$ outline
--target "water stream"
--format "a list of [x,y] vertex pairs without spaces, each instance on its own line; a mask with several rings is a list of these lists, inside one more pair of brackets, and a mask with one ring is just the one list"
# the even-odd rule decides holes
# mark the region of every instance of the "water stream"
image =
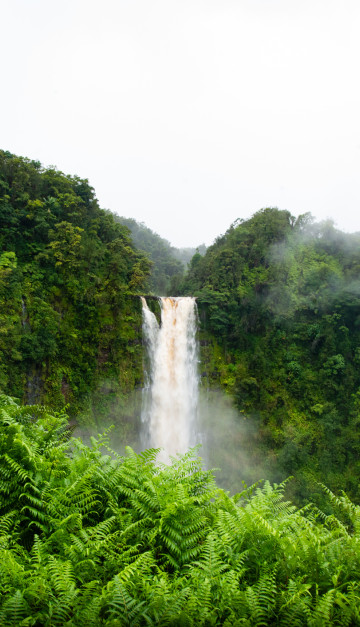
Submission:
[[145,385],[142,409],[143,445],[163,449],[158,460],[167,463],[170,457],[187,451],[189,447],[195,444],[197,429],[198,383],[198,374],[197,370],[198,356],[196,337],[197,320],[195,299],[191,297],[164,297],[159,299],[161,307],[161,321],[160,325],[143,297],[143,334],[147,355],[147,363],[145,369]]

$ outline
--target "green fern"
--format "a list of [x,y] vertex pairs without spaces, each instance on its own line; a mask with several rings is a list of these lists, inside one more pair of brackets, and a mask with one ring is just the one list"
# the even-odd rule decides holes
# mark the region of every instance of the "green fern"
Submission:
[[24,621],[29,614],[29,607],[25,600],[21,590],[16,590],[10,597],[10,594],[1,607],[0,612],[0,627],[19,627],[25,624]]
[[216,487],[211,473],[202,469],[201,460],[194,457],[194,451],[172,460],[170,465],[156,465],[156,449],[138,455],[129,448],[126,458],[109,451],[106,434],[93,441],[92,447],[70,438],[63,416],[53,416],[44,408],[21,408],[14,402],[0,401],[0,625],[91,627],[132,625],[199,626],[275,625],[297,627],[336,625],[347,627],[360,626],[360,577],[359,508],[342,495],[338,498],[326,490],[327,497],[341,514],[328,516],[309,504],[299,510],[284,498],[285,485],[258,484],[233,497]]
[[109,623],[112,625],[117,625],[127,627],[134,627],[142,623],[148,618],[146,611],[146,605],[145,601],[139,601],[128,592],[125,586],[117,576],[107,585],[107,590],[105,610],[105,614],[112,622]]

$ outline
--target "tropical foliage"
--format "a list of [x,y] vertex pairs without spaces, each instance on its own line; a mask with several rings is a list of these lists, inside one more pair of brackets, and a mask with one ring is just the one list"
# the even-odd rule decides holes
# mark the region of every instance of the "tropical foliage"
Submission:
[[189,625],[264,626],[268,625],[321,627],[360,624],[360,510],[344,495],[338,498],[324,489],[340,516],[326,516],[311,504],[300,510],[283,498],[284,484],[272,486],[266,482],[232,496],[216,487],[211,472],[202,471],[200,459],[188,454],[168,466],[155,464],[157,450],[150,450],[138,456],[130,449],[126,458],[111,452],[101,453],[101,447],[107,448],[106,435],[100,437],[88,447],[71,437],[65,414],[53,414],[41,406],[19,406],[12,398],[1,396],[0,404],[0,625],[17,627],[94,626]]
[[[309,214],[295,220],[288,212],[265,208],[246,221],[238,221],[206,251],[199,249],[192,257],[185,279],[178,259],[180,254],[143,225],[129,224],[133,234],[110,213],[100,209],[88,181],[0,150],[0,480],[0,626],[163,625],[310,625],[360,625],[359,507],[349,500],[359,501],[360,459],[359,423],[360,419],[360,235],[340,233],[331,223],[314,224]],[[123,413],[127,397],[142,381],[141,315],[139,293],[161,290],[197,295],[199,307],[202,381],[221,386],[232,396],[243,417],[253,426],[241,445],[249,450],[254,463],[266,460],[269,477],[295,475],[295,479],[276,486],[266,482],[232,496],[216,487],[212,473],[204,471],[196,453],[174,460],[171,466],[157,465],[155,450],[121,457],[109,449],[106,433],[89,446],[71,437],[70,423],[62,410],[66,402],[72,421],[99,422],[114,406]],[[123,441],[139,426],[132,415],[125,418],[121,433]],[[38,403],[50,403],[56,414]],[[30,404],[22,406],[12,396]],[[145,252],[136,249],[132,237]]]
[[253,450],[254,456],[268,459],[269,474],[275,467],[282,475],[295,474],[297,478],[297,492],[301,497],[315,491],[314,479],[325,482],[333,489],[343,488],[358,499],[360,478],[358,425],[360,418],[360,373],[359,369],[360,333],[359,317],[360,295],[359,271],[360,267],[360,235],[338,232],[330,222],[315,225],[310,215],[300,216],[296,221],[289,212],[269,208],[256,213],[250,220],[237,222],[208,249],[205,255],[194,255],[183,290],[197,296],[202,324],[202,362],[203,380],[221,384],[234,398],[238,408],[256,427],[256,439],[243,444]]
[[109,400],[116,396],[119,404],[142,379],[141,315],[138,299],[134,295],[147,289],[147,279],[151,264],[146,256],[135,249],[128,229],[116,221],[113,215],[100,209],[93,190],[87,180],[65,175],[54,168],[44,169],[39,163],[0,150],[0,390],[31,402],[46,401],[59,408],[66,402],[71,404],[71,413],[86,412],[88,421],[92,415],[107,414]]

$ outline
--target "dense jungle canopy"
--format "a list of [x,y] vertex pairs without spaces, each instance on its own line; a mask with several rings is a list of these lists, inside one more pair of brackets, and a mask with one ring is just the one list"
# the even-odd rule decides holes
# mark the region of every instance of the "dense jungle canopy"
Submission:
[[257,212],[250,220],[237,222],[208,249],[204,256],[195,254],[182,290],[197,296],[205,329],[202,365],[207,378],[218,380],[233,396],[240,411],[258,423],[255,442],[248,442],[269,460],[269,467],[275,463],[282,473],[295,475],[300,483],[309,485],[314,478],[325,479],[330,485],[340,487],[359,497],[360,343],[360,234],[347,234],[337,231],[331,221],[315,225],[310,215],[304,215],[295,220],[288,211],[269,208]]
[[28,402],[47,402],[57,409],[69,402],[72,416],[82,412],[106,412],[106,405],[114,394],[120,400],[142,381],[141,314],[133,295],[146,290],[151,264],[147,257],[135,248],[128,229],[115,220],[111,213],[100,209],[93,190],[87,181],[74,176],[66,176],[54,168],[44,169],[39,163],[0,151],[0,387],[5,391]]

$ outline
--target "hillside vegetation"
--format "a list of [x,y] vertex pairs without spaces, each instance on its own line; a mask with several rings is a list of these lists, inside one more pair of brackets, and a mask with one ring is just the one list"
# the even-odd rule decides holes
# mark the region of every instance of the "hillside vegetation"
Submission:
[[262,457],[267,457],[269,468],[277,468],[283,474],[296,474],[300,495],[306,483],[306,495],[314,479],[325,481],[333,488],[344,488],[359,499],[360,457],[359,423],[360,418],[360,234],[344,234],[336,230],[331,222],[314,224],[309,214],[295,220],[288,211],[269,208],[258,212],[251,219],[235,224],[209,248],[204,256],[195,255],[183,287],[184,292],[197,296],[203,327],[207,332],[202,337],[202,369],[207,381],[221,384],[234,398],[238,408],[247,419],[257,424],[256,441],[247,443]]
[[86,179],[65,175],[54,168],[44,169],[39,163],[0,150],[0,390],[29,402],[47,402],[57,409],[70,402],[72,416],[84,411],[89,421],[91,414],[105,414],[112,398],[116,396],[119,402],[142,380],[141,315],[139,301],[131,296],[148,289],[147,282],[151,264],[146,256],[134,248],[129,230],[114,219],[113,215],[100,209],[93,190]]
[[152,266],[149,281],[150,291],[156,295],[173,295],[177,290],[177,286],[179,282],[183,277],[185,269],[184,265],[176,256],[176,249],[170,245],[168,241],[162,238],[144,224],[140,223],[133,219],[115,216],[115,220],[127,227],[131,233],[132,238],[135,245],[138,249],[144,251],[152,262]]
[[193,248],[178,248],[174,247],[166,240],[153,231],[144,224],[140,223],[133,219],[115,216],[115,220],[126,226],[131,232],[132,238],[134,243],[138,249],[144,251],[152,262],[151,273],[149,279],[149,284],[151,292],[156,295],[170,295],[175,296],[179,294],[180,286],[185,270],[196,251],[205,254],[206,248],[204,244],[200,245],[197,249]]

